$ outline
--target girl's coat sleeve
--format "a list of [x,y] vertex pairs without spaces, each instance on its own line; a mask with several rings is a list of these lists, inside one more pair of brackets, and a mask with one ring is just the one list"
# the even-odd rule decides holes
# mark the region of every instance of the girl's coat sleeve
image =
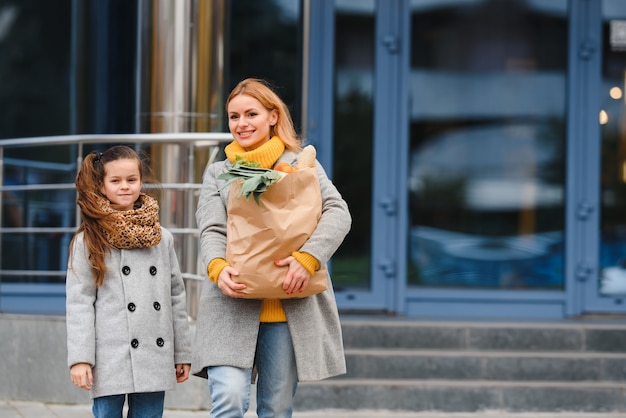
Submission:
[[191,364],[191,337],[186,307],[186,295],[185,286],[179,266],[178,259],[173,244],[173,240],[170,240],[169,254],[171,270],[171,297],[175,347],[174,350],[174,360],[175,364]]
[[68,367],[78,363],[87,363],[95,367],[95,305],[97,290],[94,277],[91,271],[86,249],[81,234],[75,241],[68,265],[66,281],[66,327],[67,331]]

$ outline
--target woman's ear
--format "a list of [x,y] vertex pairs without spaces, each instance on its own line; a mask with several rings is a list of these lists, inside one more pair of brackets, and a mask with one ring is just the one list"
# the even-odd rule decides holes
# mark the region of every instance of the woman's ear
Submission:
[[278,120],[278,111],[275,109],[273,109],[270,114],[270,124],[272,127],[275,126]]

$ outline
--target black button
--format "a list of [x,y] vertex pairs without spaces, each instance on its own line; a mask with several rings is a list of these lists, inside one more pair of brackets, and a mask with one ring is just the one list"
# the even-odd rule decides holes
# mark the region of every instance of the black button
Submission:
[[153,305],[155,310],[159,311],[161,307],[159,302],[154,302],[154,304]]
[[133,303],[129,303],[128,306],[128,310],[132,312],[134,312],[136,308],[136,305]]
[[161,338],[157,338],[156,343],[158,347],[163,347],[164,343],[164,340]]
[[131,270],[130,271],[130,267],[126,266],[125,265],[122,269],[122,273],[125,275],[129,275]]
[[154,276],[157,274],[157,268],[155,266],[151,266],[150,269],[150,274]]
[[137,339],[133,339],[132,341],[131,339],[131,344],[132,348],[137,348],[139,344],[139,343]]

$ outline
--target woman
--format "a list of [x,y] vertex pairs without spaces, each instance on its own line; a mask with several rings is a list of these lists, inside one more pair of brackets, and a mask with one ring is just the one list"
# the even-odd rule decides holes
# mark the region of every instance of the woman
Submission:
[[[196,217],[200,232],[201,254],[211,282],[203,286],[198,317],[192,368],[192,373],[208,379],[212,402],[211,417],[243,417],[248,408],[251,383],[257,375],[257,414],[259,418],[272,417],[276,418],[291,417],[297,382],[325,379],[346,372],[340,321],[331,282],[328,276],[328,290],[313,296],[299,299],[269,299],[263,300],[243,299],[241,290],[246,286],[237,282],[238,272],[226,261],[227,230],[226,226],[229,190],[218,176],[228,170],[238,157],[259,163],[261,167],[271,168],[283,162],[294,164],[301,149],[287,106],[265,82],[255,79],[246,79],[239,83],[229,95],[226,104],[230,131],[235,140],[225,148],[227,159],[209,165],[205,172]],[[291,256],[275,261],[277,265],[286,267],[284,290],[289,294],[305,289],[311,275],[327,262],[340,245],[350,228],[351,218],[346,204],[320,164],[315,162],[322,195],[322,215],[314,232],[301,248],[294,248]]]

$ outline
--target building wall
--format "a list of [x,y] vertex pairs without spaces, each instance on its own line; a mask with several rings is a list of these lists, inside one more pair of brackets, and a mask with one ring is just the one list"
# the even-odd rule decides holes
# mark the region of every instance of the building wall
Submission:
[[[41,316],[0,314],[0,348],[0,399],[75,404],[87,404],[91,402],[87,391],[77,388],[71,383],[67,361],[65,317],[53,316]],[[166,407],[176,409],[190,409],[194,410],[210,408],[210,399],[205,380],[191,376],[188,381],[178,385],[176,389],[166,393]]]

